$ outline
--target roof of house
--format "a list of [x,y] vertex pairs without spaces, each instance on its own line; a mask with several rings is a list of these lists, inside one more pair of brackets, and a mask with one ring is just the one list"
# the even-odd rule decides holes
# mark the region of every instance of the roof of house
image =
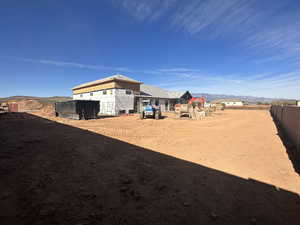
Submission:
[[89,82],[79,85],[76,86],[71,89],[77,89],[85,87],[90,86],[107,82],[115,80],[123,81],[128,82],[140,84],[142,84],[143,83],[136,80],[130,78],[120,74],[117,74],[106,78],[97,80],[95,81]]
[[180,98],[188,91],[168,91],[169,97],[170,98]]
[[165,90],[161,88],[154,86],[142,84],[141,86],[140,84],[140,89],[141,95],[149,96],[159,98],[169,98],[168,91]]
[[210,102],[212,103],[216,103],[231,102],[243,102],[239,99],[217,99]]
[[175,99],[180,98],[188,91],[168,91],[163,89],[159,87],[149,85],[141,84],[140,88],[141,94],[141,96],[147,96],[157,98],[164,98]]

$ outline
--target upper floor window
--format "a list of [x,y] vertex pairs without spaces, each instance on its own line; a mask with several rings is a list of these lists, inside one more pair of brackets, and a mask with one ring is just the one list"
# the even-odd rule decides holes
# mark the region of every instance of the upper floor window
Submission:
[[105,90],[103,90],[103,95],[106,95],[107,93],[107,91]]
[[93,96],[93,93],[91,91],[90,96]]
[[81,95],[80,93],[80,97],[83,97],[82,93]]
[[126,94],[129,95],[133,94],[132,93],[132,91],[130,90],[126,90]]

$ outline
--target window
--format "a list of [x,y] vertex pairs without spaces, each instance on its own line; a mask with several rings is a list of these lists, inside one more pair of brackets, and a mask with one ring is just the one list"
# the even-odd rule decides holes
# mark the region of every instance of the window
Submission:
[[126,90],[126,94],[129,95],[133,94],[132,93],[132,91],[130,90]]
[[83,97],[82,93],[81,95],[80,93],[80,97]]
[[103,90],[103,95],[106,95],[107,93],[107,91],[105,90]]
[[157,98],[155,101],[155,105],[158,106],[159,106],[159,100]]
[[145,99],[143,100],[142,101],[142,106],[148,106],[146,105],[151,104],[151,100],[147,99],[148,100]]
[[93,93],[91,91],[90,96],[93,96]]

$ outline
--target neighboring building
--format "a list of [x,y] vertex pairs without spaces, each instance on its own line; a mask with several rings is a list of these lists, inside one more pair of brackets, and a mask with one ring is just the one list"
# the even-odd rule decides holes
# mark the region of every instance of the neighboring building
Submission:
[[300,106],[300,101],[297,101],[296,104],[299,108]]
[[91,82],[85,83],[72,88],[73,92],[73,100],[91,100],[100,101],[100,114],[111,115],[118,115],[124,113],[140,112],[142,107],[149,102],[160,106],[162,111],[168,111],[173,109],[176,103],[183,102],[191,98],[191,95],[188,91],[184,92],[172,92],[161,89],[162,88],[142,84],[142,82],[137,81],[120,74]]
[[204,108],[208,108],[212,106],[212,104],[207,102],[204,103]]
[[211,101],[211,104],[224,104],[226,106],[242,106],[244,105],[242,101],[239,99],[219,99]]

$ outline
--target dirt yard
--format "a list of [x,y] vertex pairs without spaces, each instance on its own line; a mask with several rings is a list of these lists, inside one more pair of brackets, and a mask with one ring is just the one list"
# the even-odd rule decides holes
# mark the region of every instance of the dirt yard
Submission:
[[268,111],[260,110],[227,110],[199,121],[184,119],[176,119],[173,114],[165,114],[166,118],[159,120],[147,119],[142,121],[136,116],[128,116],[85,121],[80,121],[51,117],[47,114],[37,113],[30,115],[26,114],[0,115],[0,174],[1,178],[0,189],[0,224],[26,224],[30,225],[65,224],[83,225],[88,224],[218,224],[222,225],[227,224],[300,224],[300,177],[294,170]]

